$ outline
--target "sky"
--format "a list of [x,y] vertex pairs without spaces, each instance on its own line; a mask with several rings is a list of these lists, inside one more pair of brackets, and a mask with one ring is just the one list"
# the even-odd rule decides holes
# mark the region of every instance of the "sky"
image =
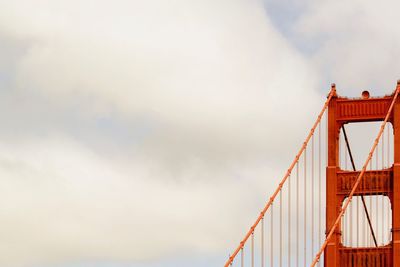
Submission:
[[391,94],[400,76],[400,30],[397,26],[398,1],[387,1],[381,7],[371,0],[332,1],[298,0],[198,0],[100,1],[0,0],[0,265],[7,267],[122,267],[221,266],[255,218],[297,151],[325,100],[332,82],[336,82],[338,94],[354,97],[366,89],[374,96]]

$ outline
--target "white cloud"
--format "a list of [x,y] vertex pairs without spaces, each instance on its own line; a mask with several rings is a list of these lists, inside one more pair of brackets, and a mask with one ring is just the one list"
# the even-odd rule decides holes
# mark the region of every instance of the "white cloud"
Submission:
[[383,4],[378,4],[374,1],[357,1],[310,1],[308,7],[295,26],[296,30],[309,42],[321,42],[321,45],[313,57],[318,69],[322,70],[321,74],[338,83],[344,95],[359,96],[363,90],[368,89],[375,95],[390,94],[394,89],[397,81],[400,77],[399,71],[400,53],[399,47],[400,39],[399,28],[395,26],[397,22],[397,11],[400,7],[399,1],[387,1]]
[[[155,259],[179,251],[188,252],[193,251],[205,253],[220,251],[230,245],[227,240],[235,229],[242,229],[256,213],[257,206],[249,207],[245,206],[256,203],[261,204],[263,199],[256,200],[253,194],[257,191],[260,198],[263,190],[255,188],[266,188],[270,181],[262,178],[264,173],[277,174],[271,169],[253,164],[247,168],[223,170],[229,173],[217,173],[222,176],[239,175],[245,177],[251,192],[241,190],[243,179],[232,179],[228,184],[218,179],[207,182],[191,180],[190,182],[175,184],[169,174],[151,172],[152,167],[143,162],[138,162],[132,167],[122,166],[115,162],[107,161],[68,138],[55,137],[47,140],[30,140],[20,144],[1,144],[0,173],[2,179],[0,215],[2,226],[0,231],[2,238],[0,263],[4,265],[37,263],[44,264],[83,259],[100,260],[136,260]],[[205,175],[217,175],[200,167],[186,169],[184,175],[198,177]],[[232,221],[232,216],[237,216],[247,214],[244,220]],[[149,175],[156,175],[164,179],[153,181]]]
[[[27,44],[25,53],[16,59],[12,93],[20,95],[36,94],[59,106],[76,106],[82,117],[95,118],[104,114],[125,118],[143,117],[156,124],[136,146],[127,145],[119,155],[101,155],[88,148],[79,137],[71,138],[68,134],[54,131],[35,137],[29,129],[13,141],[0,143],[0,181],[4,185],[0,192],[0,219],[3,223],[0,245],[0,264],[37,264],[85,259],[138,260],[159,258],[177,251],[220,252],[233,246],[253,219],[287,163],[306,131],[303,127],[310,124],[321,103],[315,88],[316,79],[308,64],[271,26],[261,2],[257,1],[156,1],[16,1],[3,3],[0,12],[0,34]],[[49,120],[49,129],[55,120]]]

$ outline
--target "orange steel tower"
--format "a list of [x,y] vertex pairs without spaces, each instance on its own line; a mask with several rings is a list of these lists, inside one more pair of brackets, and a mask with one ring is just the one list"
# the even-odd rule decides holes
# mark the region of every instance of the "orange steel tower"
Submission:
[[[324,255],[326,267],[369,266],[391,266],[400,267],[400,99],[396,99],[388,121],[393,125],[394,139],[394,163],[389,169],[371,170],[365,172],[360,183],[357,188],[354,195],[361,197],[375,195],[386,196],[390,199],[392,211],[392,241],[386,245],[370,247],[348,247],[341,244],[342,225],[340,224],[327,244]],[[365,91],[362,98],[353,99],[337,96],[334,84],[332,85],[334,93],[328,107],[328,162],[326,170],[326,233],[330,231],[340,213],[344,201],[349,195],[355,181],[359,175],[361,171],[345,171],[340,169],[339,162],[339,135],[343,125],[350,123],[358,123],[384,120],[387,114],[394,95],[377,98],[370,98],[369,93]]]

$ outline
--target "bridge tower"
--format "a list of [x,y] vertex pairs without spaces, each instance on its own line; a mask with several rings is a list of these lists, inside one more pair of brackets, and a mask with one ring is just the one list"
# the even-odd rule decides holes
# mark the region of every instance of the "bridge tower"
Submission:
[[[365,173],[360,184],[355,192],[355,196],[377,195],[389,197],[391,205],[392,215],[392,240],[388,245],[373,247],[348,247],[343,245],[341,240],[342,228],[340,224],[325,249],[325,267],[379,266],[389,266],[400,267],[400,99],[397,99],[389,119],[393,127],[394,137],[393,151],[394,155],[394,163],[390,168],[377,170],[370,170]],[[393,95],[377,98],[370,98],[367,92],[363,93],[363,97],[357,99],[340,97],[336,94],[335,85],[332,85],[334,95],[329,103],[328,110],[328,160],[326,170],[326,232],[329,232],[340,212],[343,202],[349,194],[351,189],[346,185],[353,183],[360,173],[359,171],[346,171],[340,169],[339,158],[339,136],[343,125],[351,123],[360,123],[384,120],[393,99]],[[400,86],[399,81],[396,87]]]

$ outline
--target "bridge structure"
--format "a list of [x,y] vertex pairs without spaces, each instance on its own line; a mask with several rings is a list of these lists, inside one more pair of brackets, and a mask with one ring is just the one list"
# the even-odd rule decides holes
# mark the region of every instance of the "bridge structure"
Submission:
[[[370,97],[369,92],[365,90],[360,98],[350,98],[339,96],[334,83],[323,107],[300,149],[281,180],[277,183],[277,187],[246,234],[229,256],[224,267],[235,266],[265,267],[270,266],[312,266],[340,267],[373,266],[389,266],[400,267],[400,96],[400,80],[392,94],[381,97]],[[379,125],[377,132],[362,165],[356,166],[351,141],[345,129],[351,125],[372,122]],[[360,136],[366,134],[366,132],[359,132]]]

